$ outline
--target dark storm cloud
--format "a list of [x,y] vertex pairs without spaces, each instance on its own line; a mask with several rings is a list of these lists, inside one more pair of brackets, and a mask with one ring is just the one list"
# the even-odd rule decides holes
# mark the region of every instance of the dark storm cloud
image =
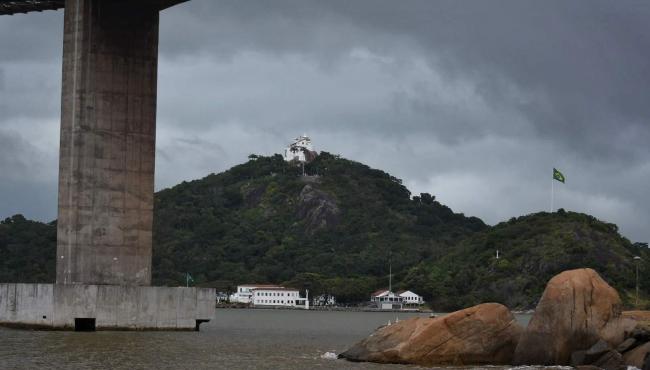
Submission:
[[[604,142],[609,142],[607,156],[630,160],[649,155],[647,146],[636,147],[610,140],[648,126],[650,107],[647,88],[650,84],[650,3],[643,1],[632,2],[590,1],[558,1],[540,2],[528,1],[470,2],[421,0],[407,2],[398,7],[394,1],[276,1],[267,3],[224,1],[190,4],[166,25],[171,29],[166,49],[171,54],[196,53],[213,53],[218,56],[229,56],[246,49],[277,53],[308,53],[320,59],[329,59],[356,46],[367,47],[378,53],[399,54],[400,43],[413,42],[435,64],[451,76],[473,78],[481,95],[498,108],[513,103],[508,91],[512,86],[536,95],[515,107],[530,117],[538,135],[564,141],[568,149],[587,155],[602,155]],[[192,19],[191,29],[201,29],[201,37],[188,37],[186,32],[177,32],[179,23]],[[436,110],[436,106],[424,106],[420,109]],[[642,131],[643,140],[650,138]]]
[[[272,1],[194,0],[162,12],[159,82],[157,188],[225,169],[254,152],[265,154],[280,152],[288,139],[304,132],[313,136],[317,147],[382,168],[404,179],[413,192],[428,191],[456,210],[495,222],[517,215],[549,208],[550,168],[559,166],[567,175],[569,183],[556,189],[556,205],[592,214],[620,225],[624,233],[634,239],[650,240],[645,223],[650,217],[650,201],[644,193],[650,178],[650,91],[650,4],[646,1],[484,1],[376,0],[356,1],[276,0]],[[57,141],[38,139],[37,132],[44,130],[55,136],[52,126],[58,119],[62,12],[47,12],[43,14],[0,18],[0,128],[17,137],[24,167],[56,159]],[[0,216],[17,208],[0,205]],[[20,181],[38,184],[27,173]],[[10,162],[0,162],[0,169],[14,168]]]

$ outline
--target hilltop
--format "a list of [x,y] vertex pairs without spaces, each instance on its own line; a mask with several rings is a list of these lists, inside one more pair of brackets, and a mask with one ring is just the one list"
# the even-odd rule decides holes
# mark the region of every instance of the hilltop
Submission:
[[[629,306],[634,300],[635,275],[634,256],[641,256],[643,260],[640,270],[640,281],[643,292],[650,290],[650,251],[645,244],[631,242],[620,235],[616,225],[600,221],[589,215],[561,210],[554,213],[543,212],[515,218],[486,229],[463,240],[444,257],[435,261],[425,262],[409,271],[404,281],[409,285],[423,286],[425,291],[435,292],[430,301],[441,309],[454,309],[492,301],[502,303],[511,308],[527,309],[535,307],[538,299],[541,295],[548,280],[555,275],[566,270],[585,267],[593,268],[621,293],[623,301]],[[495,258],[497,249],[500,254],[499,259]]]
[[[455,309],[486,301],[498,301],[514,308],[533,308],[548,278],[560,271],[576,267],[593,267],[621,292],[629,304],[634,283],[633,255],[644,257],[641,282],[645,291],[650,290],[650,255],[646,247],[632,243],[620,235],[616,226],[598,220],[591,216],[571,212],[541,213],[519,217],[489,228],[479,219],[454,212],[427,193],[413,196],[400,180],[380,170],[327,153],[323,153],[305,166],[306,176],[302,176],[302,168],[284,161],[280,154],[270,157],[251,155],[249,161],[218,174],[213,174],[160,191],[155,196],[153,271],[154,285],[181,285],[185,283],[185,272],[191,273],[197,284],[229,290],[239,283],[281,283],[318,293],[327,292],[334,294],[340,302],[352,303],[367,300],[370,292],[387,285],[389,259],[392,263],[395,286],[411,289],[423,295],[439,310]],[[49,282],[54,281],[55,223],[45,224],[26,220],[21,216],[15,216],[0,223],[0,256],[0,281]],[[497,248],[501,255],[497,261],[495,255]]]

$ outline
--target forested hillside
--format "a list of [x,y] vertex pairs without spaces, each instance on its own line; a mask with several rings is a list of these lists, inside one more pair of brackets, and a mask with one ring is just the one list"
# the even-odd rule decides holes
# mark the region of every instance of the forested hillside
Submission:
[[[487,301],[503,302],[513,308],[533,307],[548,279],[561,270],[578,267],[593,267],[623,293],[629,304],[635,283],[633,256],[641,255],[641,282],[643,291],[650,290],[650,255],[647,245],[633,244],[619,234],[615,225],[604,223],[590,216],[570,212],[542,213],[519,217],[490,228],[477,218],[455,213],[428,194],[412,196],[399,179],[379,170],[323,152],[304,168],[308,176],[302,176],[302,168],[285,162],[281,156],[266,157],[252,155],[249,161],[224,172],[162,190],[155,197],[153,269],[154,285],[183,285],[188,271],[198,284],[228,290],[240,283],[281,283],[318,293],[333,293],[340,302],[353,303],[367,300],[370,292],[388,285],[388,267],[391,260],[395,286],[413,290],[425,296],[435,309],[447,310]],[[26,220],[19,215],[0,222],[0,282],[52,282],[54,278],[56,226]],[[495,254],[497,249],[501,252],[498,261]]]
[[0,222],[0,283],[9,282],[51,282],[55,281],[56,229],[56,222],[47,224],[39,222],[27,220],[21,215],[15,215]]
[[[634,302],[635,274],[634,256],[640,256],[644,259],[640,263],[640,282],[642,293],[650,291],[650,251],[645,243],[632,243],[619,234],[616,225],[600,221],[588,215],[560,210],[553,214],[544,212],[511,219],[465,239],[442,258],[432,261],[426,261],[409,271],[403,282],[409,286],[419,286],[426,292],[434,294],[429,298],[433,305],[441,309],[453,309],[490,301],[503,303],[512,308],[531,308],[535,306],[548,280],[553,276],[565,270],[586,267],[594,268],[605,279],[620,292],[625,303],[629,305]],[[495,258],[497,249],[500,254],[499,259]]]
[[399,180],[381,171],[324,152],[304,169],[309,176],[303,177],[301,168],[286,163],[281,156],[267,157],[252,156],[250,161],[217,175],[212,175],[159,192],[156,197],[155,222],[154,278],[158,283],[173,284],[183,281],[183,273],[188,270],[200,281],[227,287],[240,282],[289,282],[295,285],[310,286],[313,292],[328,290],[343,300],[356,301],[367,299],[368,293],[387,282],[389,257],[392,261],[394,271],[404,271],[422,262],[439,258],[461,239],[487,227],[479,219],[456,214],[426,193],[414,198]]

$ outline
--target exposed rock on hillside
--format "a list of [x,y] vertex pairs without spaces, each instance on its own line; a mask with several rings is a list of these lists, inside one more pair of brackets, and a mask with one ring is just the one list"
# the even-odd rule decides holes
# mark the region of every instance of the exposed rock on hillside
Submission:
[[339,215],[340,211],[334,198],[330,195],[309,185],[305,185],[299,196],[298,212],[298,216],[303,219],[308,232],[312,233],[321,229],[325,229],[339,223],[340,219]]
[[618,292],[610,286],[593,269],[578,269],[563,272],[550,280],[537,307],[536,311],[518,345],[515,356],[515,364],[570,365],[572,352],[586,350],[605,337],[612,337],[606,330],[609,324],[621,318],[621,301]]
[[265,193],[267,188],[266,183],[256,187],[251,187],[247,186],[242,188],[243,197],[247,207],[253,207],[258,205],[262,199]]
[[437,365],[465,365],[506,364],[511,363],[518,339],[523,329],[505,306],[494,303],[486,303],[459,311],[437,318],[414,318],[380,328],[370,336],[340,355],[344,358],[354,361],[367,361],[385,363],[406,363],[426,366]]

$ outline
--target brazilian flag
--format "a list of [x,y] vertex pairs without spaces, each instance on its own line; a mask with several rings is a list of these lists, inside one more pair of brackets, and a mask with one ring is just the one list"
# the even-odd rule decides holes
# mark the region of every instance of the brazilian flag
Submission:
[[565,176],[558,170],[554,168],[553,169],[553,179],[563,183],[565,183]]

